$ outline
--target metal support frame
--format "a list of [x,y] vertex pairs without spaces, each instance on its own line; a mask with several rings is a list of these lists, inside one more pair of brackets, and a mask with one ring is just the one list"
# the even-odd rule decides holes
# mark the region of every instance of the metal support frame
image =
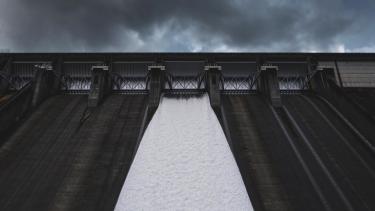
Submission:
[[[167,53],[94,53],[90,54],[70,53],[65,54],[61,53],[45,53],[29,54],[8,53],[4,54],[0,54],[2,70],[1,74],[2,80],[0,87],[5,85],[15,90],[19,90],[26,84],[32,80],[31,74],[24,76],[24,69],[32,69],[32,64],[51,63],[53,67],[56,77],[62,79],[56,81],[54,87],[60,86],[61,90],[72,91],[70,90],[80,91],[89,90],[91,78],[90,73],[90,69],[92,65],[101,64],[106,64],[109,68],[109,73],[115,85],[114,90],[147,90],[146,76],[141,74],[146,71],[147,66],[153,64],[160,64],[170,61],[206,61],[206,68],[215,67],[212,64],[244,62],[257,62],[259,67],[266,61],[276,64],[283,63],[303,63],[308,64],[308,71],[302,68],[300,72],[293,70],[289,70],[281,66],[282,70],[279,71],[279,84],[280,89],[289,90],[303,90],[309,88],[311,79],[314,77],[318,62],[352,61],[374,61],[375,54],[332,54],[298,53],[196,53],[189,54]],[[252,70],[250,75],[246,75],[241,73],[237,75],[236,71],[225,70],[225,74],[222,78],[224,82],[223,90],[230,90],[247,91],[254,90],[261,72]],[[174,89],[188,89],[201,90],[205,89],[203,81],[205,82],[204,69],[198,77],[187,74],[175,75],[170,75],[166,74],[167,82],[173,84],[168,87]],[[117,74],[118,69],[114,68],[115,73],[111,73],[111,65],[112,61],[114,64],[127,62],[136,63],[147,63],[144,69],[140,71],[140,75],[133,72],[129,75]],[[6,68],[14,70],[8,79],[4,71]],[[341,86],[340,75],[336,67],[338,81]],[[6,61],[11,58],[12,62]],[[1,87],[0,90],[7,90]]]

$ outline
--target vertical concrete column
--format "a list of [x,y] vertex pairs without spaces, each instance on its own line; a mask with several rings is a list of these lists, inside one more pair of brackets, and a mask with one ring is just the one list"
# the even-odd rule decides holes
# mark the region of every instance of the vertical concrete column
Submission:
[[334,69],[333,67],[325,66],[317,66],[315,71],[311,78],[310,79],[310,87],[313,91],[320,92],[324,92],[330,88],[330,83],[334,82],[335,80],[335,76]]
[[161,94],[165,84],[165,66],[161,65],[153,65],[148,67],[149,75],[149,86],[148,84],[149,92],[149,100],[148,104],[149,108],[150,109],[154,111],[158,108],[160,101]]
[[3,95],[7,93],[9,86],[9,82],[12,70],[12,59],[8,59],[5,64],[1,71],[2,76],[0,78],[0,95]]
[[277,71],[278,73],[278,68],[277,66],[269,65],[262,65],[258,71],[261,71],[259,76],[258,78],[257,85],[258,91],[262,93],[263,95],[267,97],[267,98],[274,107],[278,107],[282,106],[280,94],[280,91],[278,78]]
[[63,59],[64,58],[60,57],[53,62],[52,67],[53,65],[53,70],[55,75],[55,79],[54,81],[53,88],[54,94],[57,94],[59,92],[61,83],[61,78],[63,71]]
[[221,95],[220,90],[221,70],[221,66],[213,65],[207,65],[204,70],[206,71],[206,89],[209,95],[210,102],[211,106],[215,111],[220,109],[221,105]]
[[53,88],[55,80],[55,76],[51,66],[49,65],[44,65],[37,67],[37,68],[34,74],[33,82],[33,91],[32,102],[31,106],[35,107],[37,106],[47,98],[54,94],[54,88]]
[[110,87],[109,81],[108,83],[110,76],[108,70],[109,70],[108,66],[103,65],[101,66],[93,66],[92,69],[92,73],[90,90],[88,98],[88,107],[97,107],[102,101],[109,92],[110,90],[109,85]]
[[112,78],[113,64],[112,59],[109,60],[108,59],[106,63],[108,67],[108,71],[107,75],[108,74],[106,78],[106,88],[105,86],[106,90],[105,91],[106,95],[110,94],[112,92],[113,82]]

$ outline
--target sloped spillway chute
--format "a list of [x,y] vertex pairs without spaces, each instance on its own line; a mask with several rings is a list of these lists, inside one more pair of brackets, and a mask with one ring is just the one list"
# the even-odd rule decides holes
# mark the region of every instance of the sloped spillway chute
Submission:
[[207,94],[203,96],[177,99],[164,97],[145,133],[126,179],[115,210],[174,210],[252,210],[252,206],[234,158],[219,122],[210,105]]

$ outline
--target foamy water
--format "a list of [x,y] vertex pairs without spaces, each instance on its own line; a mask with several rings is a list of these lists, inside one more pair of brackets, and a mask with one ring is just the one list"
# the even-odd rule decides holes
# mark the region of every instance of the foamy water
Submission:
[[163,98],[161,103],[146,131],[122,189],[115,210],[119,211],[128,210],[233,210],[253,210],[238,168],[216,115],[210,106],[208,95],[197,98],[181,99]]

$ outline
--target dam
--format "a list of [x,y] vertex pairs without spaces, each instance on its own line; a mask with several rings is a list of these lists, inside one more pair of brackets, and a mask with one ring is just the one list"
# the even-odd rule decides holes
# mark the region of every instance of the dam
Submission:
[[273,210],[374,210],[375,180],[375,54],[292,53],[0,53],[0,210],[167,210]]

